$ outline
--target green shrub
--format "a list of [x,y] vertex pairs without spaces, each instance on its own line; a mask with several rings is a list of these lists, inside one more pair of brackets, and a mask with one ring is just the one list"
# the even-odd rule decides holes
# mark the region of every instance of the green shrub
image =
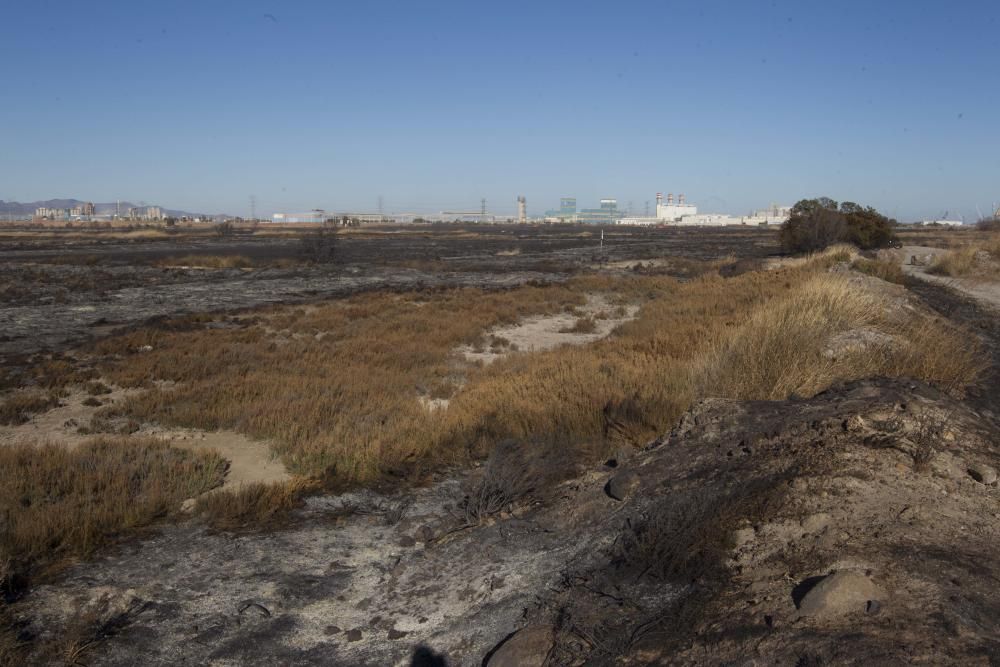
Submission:
[[852,202],[839,203],[826,197],[815,199],[801,200],[793,206],[789,219],[781,228],[781,241],[785,252],[817,252],[835,243],[847,242],[865,250],[888,246],[894,239],[895,221],[879,213],[873,207],[863,207]]

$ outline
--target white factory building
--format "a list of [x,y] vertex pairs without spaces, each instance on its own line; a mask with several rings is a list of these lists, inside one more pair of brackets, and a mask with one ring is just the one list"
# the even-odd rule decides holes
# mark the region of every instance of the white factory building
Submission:
[[953,226],[962,226],[964,223],[960,220],[956,220],[936,219],[934,220],[925,220],[919,221],[913,224],[926,226],[930,225]]
[[697,208],[695,205],[686,203],[684,194],[679,194],[677,203],[675,205],[673,194],[671,193],[667,195],[666,203],[664,203],[662,193],[657,193],[656,202],[656,219],[666,222],[679,222],[685,217],[693,216],[697,215]]
[[684,194],[680,194],[675,204],[673,194],[668,194],[665,202],[662,193],[657,193],[656,204],[656,217],[624,217],[617,220],[615,224],[628,225],[710,226],[753,225],[759,226],[785,223],[790,214],[790,207],[773,205],[767,209],[758,210],[747,216],[736,216],[715,213],[699,214],[696,205],[687,203]]

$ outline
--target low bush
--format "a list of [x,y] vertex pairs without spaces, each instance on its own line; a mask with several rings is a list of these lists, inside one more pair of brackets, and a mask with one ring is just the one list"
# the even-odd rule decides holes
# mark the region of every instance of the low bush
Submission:
[[596,323],[594,318],[589,316],[585,316],[577,319],[571,326],[560,329],[560,333],[568,333],[587,334],[595,332],[597,328]]

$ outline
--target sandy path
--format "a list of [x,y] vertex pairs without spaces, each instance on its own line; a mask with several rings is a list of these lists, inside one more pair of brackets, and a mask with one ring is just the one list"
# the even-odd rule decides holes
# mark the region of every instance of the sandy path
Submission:
[[[958,278],[934,275],[927,272],[928,267],[934,257],[946,253],[948,249],[920,246],[906,246],[893,252],[900,260],[905,274],[927,281],[945,285],[975,298],[994,308],[1000,308],[1000,282],[978,278]],[[917,263],[912,263],[915,257]]]

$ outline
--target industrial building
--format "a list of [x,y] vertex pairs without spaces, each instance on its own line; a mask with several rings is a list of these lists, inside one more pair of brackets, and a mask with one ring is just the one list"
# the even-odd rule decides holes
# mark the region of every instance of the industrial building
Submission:
[[544,219],[549,222],[577,222],[577,201],[575,197],[562,197],[560,200],[560,205],[559,209],[553,210],[549,210],[544,213]]
[[296,223],[323,223],[327,218],[325,211],[319,209],[315,209],[306,213],[276,213],[272,215],[272,223],[285,223],[289,224]]
[[623,217],[616,220],[616,224],[627,225],[668,225],[691,226],[726,226],[739,225],[758,226],[784,223],[790,215],[790,208],[774,205],[767,209],[758,210],[746,216],[734,216],[726,214],[698,214],[697,206],[687,203],[684,194],[679,194],[676,204],[672,193],[667,195],[665,202],[662,193],[656,193],[656,217]]
[[315,209],[305,213],[274,213],[271,218],[271,223],[280,224],[319,224],[331,221],[344,225],[381,224],[394,222],[393,217],[377,213],[328,212],[322,209]]
[[621,217],[621,213],[618,209],[617,199],[612,198],[600,199],[599,208],[595,209],[584,209],[580,210],[576,217],[576,221],[585,224],[613,224]]

